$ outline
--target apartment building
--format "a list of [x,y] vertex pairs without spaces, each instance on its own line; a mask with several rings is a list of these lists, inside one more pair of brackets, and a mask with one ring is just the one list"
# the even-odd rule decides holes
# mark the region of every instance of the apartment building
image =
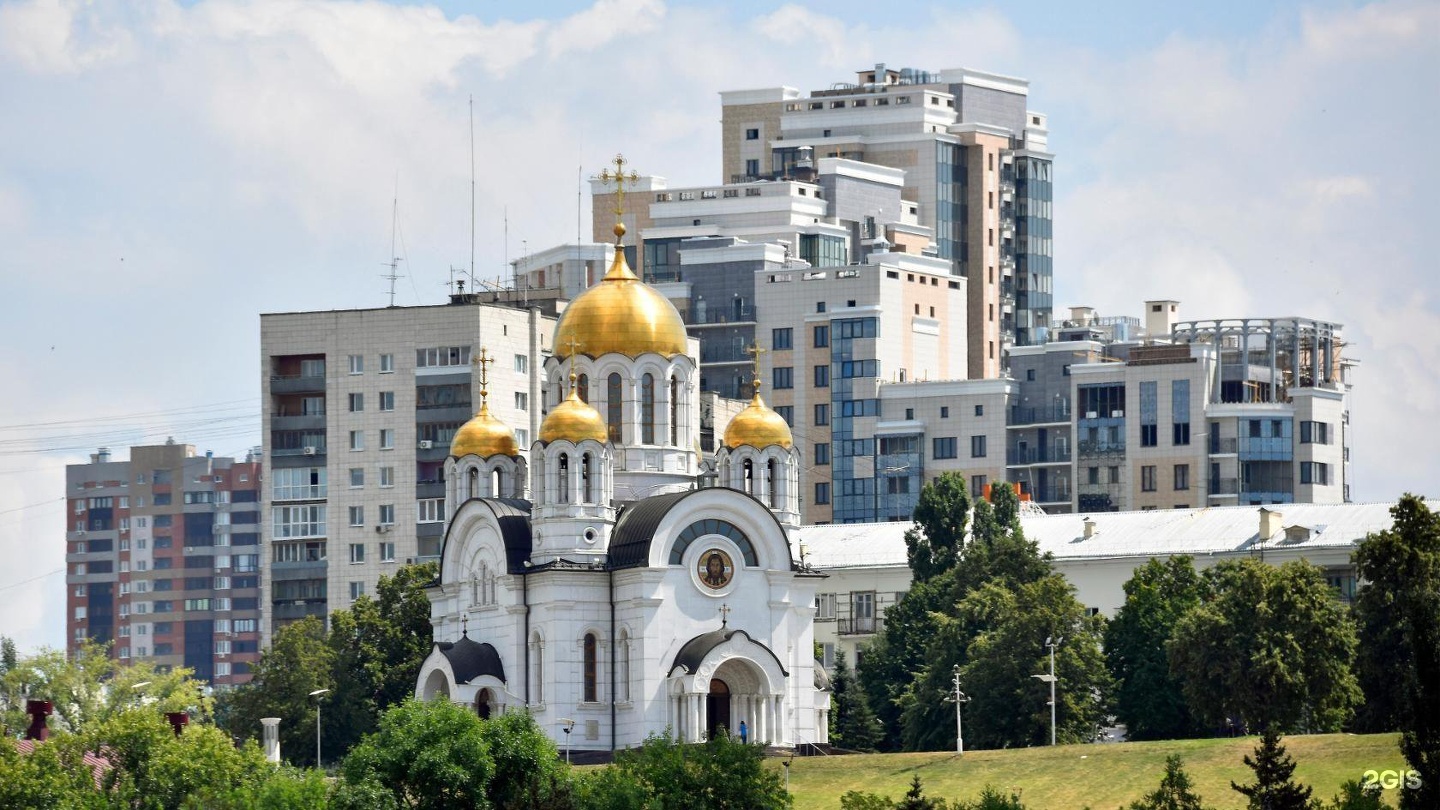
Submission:
[[161,445],[131,447],[128,460],[113,460],[107,447],[92,455],[90,463],[67,466],[67,641],[72,650],[86,639],[112,643],[112,655],[122,662],[146,661],[164,670],[183,665],[218,689],[246,682],[259,653],[260,506],[261,465],[254,456],[241,460],[196,453],[194,446],[172,442]]
[[[261,315],[263,445],[271,475],[260,496],[264,520],[262,625],[267,641],[276,628],[309,615],[324,616],[375,590],[379,578],[407,562],[439,559],[445,513],[443,467],[455,433],[479,405],[480,374],[474,372],[483,349],[488,360],[489,410],[514,428],[523,453],[538,430],[542,406],[538,373],[553,332],[556,295],[514,289],[456,294],[444,305]],[[582,266],[594,258],[576,254],[557,263]]]
[[1010,347],[1047,342],[1051,323],[1053,263],[1053,155],[1049,153],[1047,116],[1028,109],[1028,81],[967,69],[934,72],[912,69],[892,70],[882,64],[858,73],[857,80],[804,94],[790,87],[722,92],[722,159],[724,176],[733,183],[790,177],[804,161],[836,157],[904,170],[903,198],[917,202],[919,223],[932,231],[939,256],[951,262],[951,273],[969,280],[969,378],[998,377],[1007,366]]

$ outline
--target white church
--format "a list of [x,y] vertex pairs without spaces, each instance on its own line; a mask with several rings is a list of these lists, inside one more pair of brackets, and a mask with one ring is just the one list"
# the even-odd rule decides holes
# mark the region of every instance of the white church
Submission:
[[634,275],[618,246],[605,279],[574,299],[558,322],[545,370],[548,411],[526,461],[511,430],[488,413],[482,360],[481,408],[455,436],[446,466],[447,518],[439,582],[429,590],[436,643],[417,676],[416,697],[468,705],[481,715],[527,710],[557,743],[578,750],[609,751],[639,745],[647,736],[668,730],[683,741],[702,741],[722,728],[774,746],[826,743],[830,694],[814,656],[813,615],[819,575],[797,564],[799,455],[787,425],[758,395],[730,422],[715,457],[704,458],[699,448],[698,347],[672,303]]

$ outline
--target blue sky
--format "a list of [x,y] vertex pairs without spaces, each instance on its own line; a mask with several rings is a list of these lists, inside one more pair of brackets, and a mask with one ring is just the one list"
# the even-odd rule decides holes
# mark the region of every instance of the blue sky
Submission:
[[450,266],[469,262],[468,99],[473,96],[481,168],[477,199],[477,274],[494,278],[521,252],[575,239],[576,173],[594,174],[619,150],[639,169],[681,185],[719,181],[719,91],[782,85],[817,90],[878,62],[931,69],[970,67],[1029,78],[1032,109],[1048,113],[1056,165],[1056,302],[1136,317],[1145,298],[1180,299],[1182,318],[1303,315],[1345,323],[1348,353],[1360,359],[1354,403],[1354,497],[1388,501],[1407,489],[1440,495],[1440,343],[1440,282],[1429,234],[1440,220],[1433,135],[1440,127],[1440,4],[1426,2],[1004,4],[831,2],[707,4],[635,0],[533,4],[501,3],[304,3],[293,0],[30,0],[0,3],[0,278],[5,279],[0,374],[0,631],[27,647],[63,643],[63,469],[103,443],[117,448],[174,437],[229,456],[259,442],[258,312],[383,305],[393,197],[398,189],[402,304],[441,301]]

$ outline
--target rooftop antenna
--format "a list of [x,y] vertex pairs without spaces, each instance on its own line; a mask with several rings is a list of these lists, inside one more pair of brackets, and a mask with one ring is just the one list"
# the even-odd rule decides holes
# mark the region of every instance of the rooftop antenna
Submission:
[[473,93],[469,97],[469,114],[471,189],[470,246],[470,277],[472,289],[474,288],[475,260],[475,209],[476,191],[474,145]]
[[396,254],[396,235],[398,227],[398,171],[396,172],[395,191],[392,201],[392,235],[390,257],[390,261],[382,264],[389,267],[390,271],[381,277],[389,281],[389,307],[395,307],[395,281],[400,277],[397,271],[398,263],[400,259]]

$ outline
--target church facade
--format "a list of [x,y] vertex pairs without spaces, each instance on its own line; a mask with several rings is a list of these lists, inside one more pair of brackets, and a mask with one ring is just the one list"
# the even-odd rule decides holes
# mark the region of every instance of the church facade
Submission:
[[826,742],[830,695],[814,656],[813,615],[819,575],[796,563],[800,458],[786,423],[757,394],[725,430],[723,445],[712,458],[699,453],[698,352],[673,304],[634,275],[618,247],[606,277],[574,300],[560,319],[545,370],[548,411],[526,461],[510,429],[488,414],[483,365],[481,410],[456,434],[446,466],[447,520],[439,581],[429,589],[436,644],[417,677],[416,696],[470,705],[480,715],[527,710],[557,743],[578,750],[616,750],[667,730],[680,740],[698,742],[723,729],[737,734],[743,722],[749,740],[791,746]]

